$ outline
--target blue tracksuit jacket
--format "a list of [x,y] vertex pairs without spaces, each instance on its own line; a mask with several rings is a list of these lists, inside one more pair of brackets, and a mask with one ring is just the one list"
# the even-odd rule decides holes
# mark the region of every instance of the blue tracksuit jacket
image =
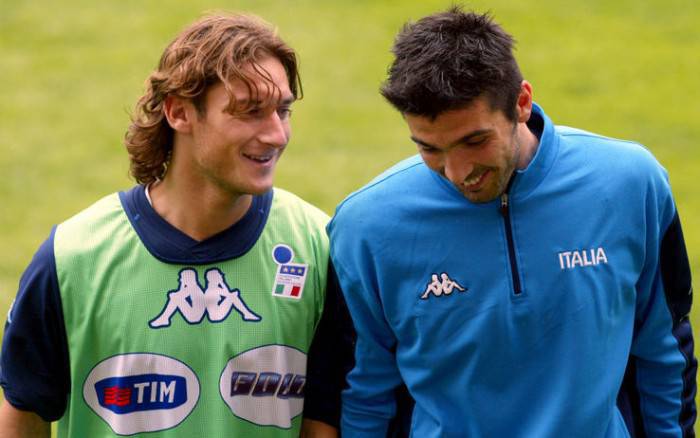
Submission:
[[348,198],[339,207],[329,227],[332,259],[357,331],[356,364],[348,377],[350,388],[343,393],[342,429],[343,437],[382,437],[394,412],[393,391],[403,380],[416,402],[410,430],[414,437],[566,437],[689,436],[695,420],[695,363],[689,315],[691,299],[690,271],[680,225],[666,173],[650,153],[639,145],[554,125],[537,105],[528,126],[541,137],[537,153],[527,168],[516,172],[507,196],[484,204],[472,204],[446,180],[426,167],[418,156],[403,161]]

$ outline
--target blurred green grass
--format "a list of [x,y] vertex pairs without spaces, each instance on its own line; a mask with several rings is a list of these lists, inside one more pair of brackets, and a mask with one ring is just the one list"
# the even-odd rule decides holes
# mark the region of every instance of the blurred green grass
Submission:
[[[377,92],[390,59],[389,47],[402,23],[448,7],[452,3],[441,1],[210,1],[154,1],[0,0],[0,234],[0,315],[4,315],[15,294],[20,274],[53,226],[107,193],[129,187],[127,156],[121,143],[128,121],[128,115],[166,44],[180,29],[207,10],[251,11],[274,23],[299,54],[305,97],[294,108],[292,141],[279,168],[276,185],[294,191],[331,214],[338,201],[392,163],[415,152],[401,117],[384,102]],[[535,97],[556,123],[574,126],[611,136],[639,141],[649,147],[669,171],[684,227],[693,273],[700,272],[700,199],[694,180],[699,163],[700,115],[700,31],[700,7],[696,0],[594,1],[585,2],[481,0],[467,3],[466,7],[491,12],[518,40],[516,54],[526,78],[533,84]],[[700,323],[700,311],[696,305],[692,317],[696,328]]]

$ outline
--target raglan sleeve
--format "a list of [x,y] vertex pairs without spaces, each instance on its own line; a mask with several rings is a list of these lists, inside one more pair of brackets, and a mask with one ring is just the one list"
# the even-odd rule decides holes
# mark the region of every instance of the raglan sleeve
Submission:
[[17,409],[34,412],[46,421],[55,421],[64,415],[70,383],[67,345],[53,250],[54,229],[49,237],[41,246],[20,279],[18,292],[7,316],[0,355],[0,384],[3,389],[5,399]]
[[402,382],[396,363],[395,353],[397,341],[389,324],[385,317],[372,262],[373,258],[370,251],[365,244],[365,239],[358,236],[367,234],[352,227],[358,223],[352,219],[343,219],[336,216],[328,226],[330,240],[331,258],[356,332],[355,355],[355,365],[348,375],[347,379],[349,387],[342,394],[341,434],[344,438],[363,437],[385,437],[390,423],[396,414],[396,403],[395,390]]
[[694,344],[690,318],[692,298],[691,271],[679,217],[664,170],[650,191],[652,199],[647,201],[647,208],[655,210],[647,212],[646,250],[644,266],[636,286],[637,292],[635,327],[626,382],[627,391],[633,388],[632,399],[637,416],[634,420],[635,436],[671,437],[692,436],[696,415],[695,399],[697,362],[694,353]]

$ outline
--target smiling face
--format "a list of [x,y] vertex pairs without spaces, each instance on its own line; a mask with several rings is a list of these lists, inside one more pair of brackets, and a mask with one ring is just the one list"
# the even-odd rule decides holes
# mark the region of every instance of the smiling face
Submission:
[[251,95],[251,91],[240,79],[230,84],[236,103],[231,109],[229,95],[223,83],[217,83],[209,88],[204,99],[204,113],[198,112],[192,102],[186,102],[183,106],[187,121],[185,128],[175,133],[183,140],[179,146],[181,155],[172,160],[189,167],[189,176],[203,184],[211,184],[233,196],[262,194],[272,187],[275,167],[290,138],[290,107],[294,99],[284,67],[275,57],[267,57],[258,62],[256,69],[251,64],[246,68],[252,71],[262,71],[269,74],[269,82],[257,75],[255,82],[258,92]]
[[424,161],[429,168],[447,178],[466,198],[475,203],[489,202],[500,196],[506,189],[511,176],[516,168],[524,168],[532,155],[532,143],[528,137],[532,136],[524,123],[529,119],[531,107],[531,93],[526,95],[518,101],[518,121],[510,121],[502,111],[492,109],[485,98],[478,98],[465,108],[446,111],[433,118],[408,114],[404,115],[414,141]]

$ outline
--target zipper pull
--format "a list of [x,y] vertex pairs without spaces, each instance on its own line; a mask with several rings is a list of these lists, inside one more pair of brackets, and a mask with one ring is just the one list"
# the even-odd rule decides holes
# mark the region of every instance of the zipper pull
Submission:
[[501,196],[501,203],[500,210],[503,216],[506,216],[508,213],[508,194],[504,192]]

